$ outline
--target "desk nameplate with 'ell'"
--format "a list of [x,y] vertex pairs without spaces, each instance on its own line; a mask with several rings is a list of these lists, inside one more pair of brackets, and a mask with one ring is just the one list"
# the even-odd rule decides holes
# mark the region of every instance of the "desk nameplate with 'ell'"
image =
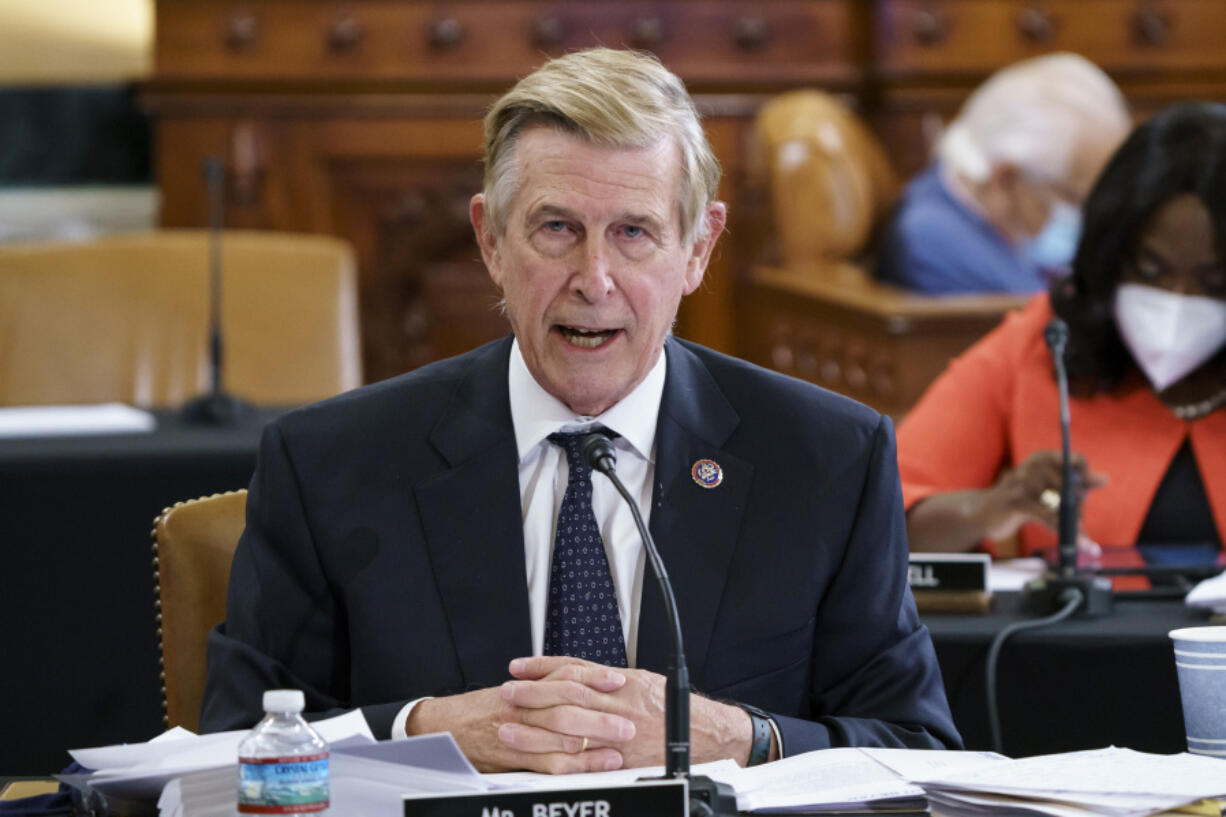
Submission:
[[909,555],[908,582],[921,612],[987,612],[990,607],[989,576],[991,560],[987,553],[913,553]]
[[403,817],[683,817],[689,813],[688,780],[646,780],[622,786],[501,792],[458,793],[450,795],[405,795]]

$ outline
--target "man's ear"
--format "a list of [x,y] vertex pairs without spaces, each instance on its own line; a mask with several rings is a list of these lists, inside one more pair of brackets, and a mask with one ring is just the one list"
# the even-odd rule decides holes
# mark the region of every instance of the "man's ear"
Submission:
[[726,205],[722,202],[710,202],[707,207],[704,216],[706,231],[705,236],[699,235],[693,242],[687,262],[684,293],[688,295],[695,291],[703,279],[711,254],[726,224]]
[[476,239],[481,251],[484,263],[494,283],[501,291],[502,287],[501,280],[502,276],[497,236],[485,206],[483,194],[477,193],[470,201],[470,221],[473,227]]

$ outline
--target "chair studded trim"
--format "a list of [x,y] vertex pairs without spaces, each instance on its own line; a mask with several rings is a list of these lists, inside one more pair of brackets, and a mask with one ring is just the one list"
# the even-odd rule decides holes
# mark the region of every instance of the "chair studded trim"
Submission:
[[182,501],[164,509],[154,520],[151,532],[154,597],[154,620],[158,646],[160,690],[164,725],[182,725],[196,732],[204,681],[205,642],[209,628],[224,617],[224,602],[230,559],[242,529],[247,490],[243,489]]

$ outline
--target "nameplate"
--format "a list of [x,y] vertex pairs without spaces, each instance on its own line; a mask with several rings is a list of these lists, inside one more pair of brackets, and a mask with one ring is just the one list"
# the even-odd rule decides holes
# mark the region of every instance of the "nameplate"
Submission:
[[909,558],[908,581],[913,592],[932,591],[987,591],[991,559],[988,554],[912,553]]
[[511,793],[485,792],[442,795],[405,795],[404,800],[404,817],[684,817],[689,814],[688,781],[681,779],[640,781],[623,786],[594,788],[521,791]]

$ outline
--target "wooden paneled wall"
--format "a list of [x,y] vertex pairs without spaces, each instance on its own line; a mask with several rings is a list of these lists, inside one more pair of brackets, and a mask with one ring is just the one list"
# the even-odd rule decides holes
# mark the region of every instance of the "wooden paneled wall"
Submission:
[[[496,95],[548,56],[595,44],[651,49],[685,79],[706,116],[707,130],[726,171],[721,195],[730,206],[730,224],[702,289],[683,304],[677,333],[725,351],[747,355],[763,346],[756,332],[771,331],[771,319],[742,321],[755,297],[751,283],[763,236],[770,228],[746,182],[745,158],[753,115],[765,99],[788,89],[817,86],[843,95],[875,126],[900,174],[909,174],[924,164],[931,136],[973,87],[996,68],[1021,57],[1061,49],[1077,51],[1107,67],[1142,112],[1186,96],[1226,98],[1226,4],[1201,0],[647,0],[456,0],[158,0],[154,79],[144,88],[144,102],[157,119],[156,164],[165,226],[200,226],[207,218],[200,164],[206,156],[221,156],[227,167],[227,220],[233,226],[331,233],[351,239],[358,251],[366,376],[376,380],[460,351],[507,331],[467,223],[467,199],[480,187],[480,116]],[[891,408],[914,397],[894,395]]]

